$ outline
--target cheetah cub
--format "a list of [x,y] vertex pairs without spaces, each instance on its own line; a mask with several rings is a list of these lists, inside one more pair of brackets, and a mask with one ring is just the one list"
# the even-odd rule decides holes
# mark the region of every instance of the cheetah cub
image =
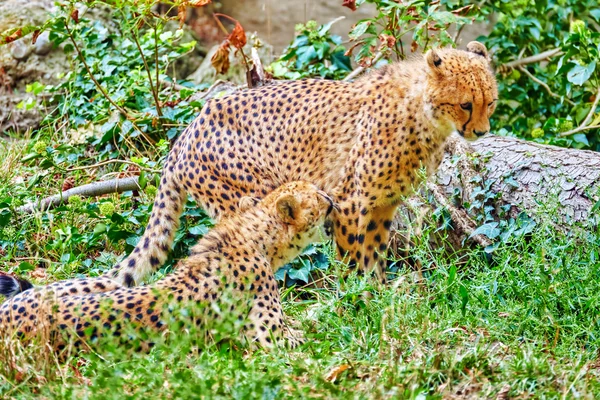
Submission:
[[[181,262],[173,273],[152,285],[132,288],[119,288],[110,291],[72,296],[57,296],[55,291],[47,287],[28,290],[8,300],[0,306],[0,336],[14,335],[25,341],[43,332],[53,348],[60,351],[72,340],[77,348],[94,343],[96,338],[110,334],[117,337],[123,342],[127,342],[127,328],[165,330],[170,310],[179,304],[192,305],[192,324],[219,317],[212,310],[231,306],[231,295],[241,318],[246,320],[242,335],[251,341],[267,347],[284,338],[285,327],[277,284],[274,278],[274,271],[297,256],[309,244],[323,237],[321,229],[326,218],[336,207],[331,198],[312,184],[304,182],[293,182],[276,189],[255,205],[245,206],[246,210],[219,223],[193,248],[190,257]],[[292,345],[296,344],[294,337],[286,337]],[[194,315],[194,309],[203,311],[201,316]],[[150,343],[141,343],[142,349],[147,348]],[[60,281],[51,287],[60,289]]]

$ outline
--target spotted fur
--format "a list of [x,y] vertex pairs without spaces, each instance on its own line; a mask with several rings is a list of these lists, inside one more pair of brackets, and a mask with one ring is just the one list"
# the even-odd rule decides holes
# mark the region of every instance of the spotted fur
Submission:
[[[111,288],[110,279],[117,285],[132,286],[141,282],[165,261],[172,244],[186,196],[190,194],[216,220],[233,213],[248,199],[261,198],[284,183],[296,180],[309,181],[331,194],[342,210],[332,215],[333,231],[340,258],[345,257],[351,267],[374,272],[381,281],[385,281],[384,262],[377,262],[385,255],[393,216],[403,197],[410,193],[418,182],[418,170],[424,166],[430,175],[436,170],[442,158],[444,142],[453,131],[470,141],[489,132],[489,119],[495,108],[497,85],[489,68],[486,47],[477,42],[470,42],[466,51],[450,49],[431,50],[421,59],[390,65],[375,71],[354,82],[311,80],[288,82],[239,92],[207,102],[199,116],[186,129],[173,147],[165,164],[159,190],[147,229],[134,251],[101,282],[104,287]],[[95,290],[95,282],[80,281],[70,287],[70,292],[80,287]]]
[[[178,305],[192,305],[192,310],[204,310],[203,315],[193,317],[191,323],[215,317],[214,309],[223,307],[223,296],[232,295],[238,313],[247,318],[243,334],[251,341],[256,341],[263,346],[271,346],[276,339],[281,339],[285,329],[278,288],[273,274],[277,269],[294,258],[309,244],[322,238],[321,231],[325,219],[335,206],[330,197],[310,183],[292,182],[275,190],[254,206],[248,206],[246,211],[221,221],[192,249],[190,257],[181,262],[173,273],[152,285],[129,288],[122,287],[101,293],[59,296],[52,288],[60,288],[60,284],[72,286],[72,282],[59,282],[53,286],[28,290],[0,305],[0,336],[13,334],[25,340],[44,331],[54,349],[62,350],[72,337],[76,346],[93,343],[95,338],[109,334],[119,337],[124,335],[126,323],[135,328],[164,330],[170,315],[169,310]],[[147,347],[148,343],[142,343],[142,348]]]

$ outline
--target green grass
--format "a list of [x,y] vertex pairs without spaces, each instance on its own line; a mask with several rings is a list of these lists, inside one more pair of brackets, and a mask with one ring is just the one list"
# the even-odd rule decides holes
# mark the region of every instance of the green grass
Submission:
[[[596,229],[577,229],[566,235],[548,225],[541,222],[531,234],[501,245],[489,256],[479,250],[459,255],[448,254],[420,240],[411,255],[422,263],[422,271],[400,266],[397,277],[384,288],[373,288],[368,280],[353,277],[340,281],[334,268],[324,275],[318,286],[285,290],[284,312],[305,331],[308,343],[294,350],[252,351],[230,343],[197,346],[192,336],[182,335],[158,344],[149,354],[133,354],[109,344],[98,354],[73,355],[60,362],[39,346],[17,347],[9,353],[5,338],[0,338],[0,398],[268,398],[495,398],[501,396],[524,398],[594,398],[600,396],[598,352],[600,348],[600,289],[600,232]],[[124,240],[138,235],[148,213],[144,208],[136,215],[128,213],[134,200],[129,196],[110,196],[123,219],[86,211],[98,207],[92,202],[76,207],[66,206],[49,214],[12,218],[0,231],[0,270],[20,272],[42,283],[84,274],[99,274],[130,247]],[[37,165],[25,167],[19,161],[28,143],[15,143],[0,151],[0,213],[57,185],[52,174],[30,190],[26,187],[29,178],[44,170]],[[108,231],[85,237],[100,223],[126,232],[111,239]],[[86,182],[82,174],[77,181]]]

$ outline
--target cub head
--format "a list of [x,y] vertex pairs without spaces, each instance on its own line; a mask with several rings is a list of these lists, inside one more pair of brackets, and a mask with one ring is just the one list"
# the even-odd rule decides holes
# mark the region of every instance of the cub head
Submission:
[[333,200],[324,192],[312,184],[301,181],[296,181],[282,186],[267,196],[262,202],[268,203],[269,209],[279,226],[283,228],[283,232],[271,232],[277,237],[272,265],[275,269],[297,257],[309,244],[319,241],[326,236],[322,228],[326,219],[333,210],[339,210]]
[[427,66],[427,83],[425,93],[425,103],[431,113],[432,118],[441,130],[456,131],[467,140],[474,140],[488,133],[490,129],[489,119],[495,110],[498,94],[496,81],[489,64],[487,51],[484,45],[478,42],[469,42],[466,51],[451,49],[431,49],[424,55]]

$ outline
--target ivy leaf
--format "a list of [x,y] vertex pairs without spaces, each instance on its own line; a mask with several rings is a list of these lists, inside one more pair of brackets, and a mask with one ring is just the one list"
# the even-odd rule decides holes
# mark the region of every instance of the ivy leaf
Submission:
[[296,280],[302,281],[306,283],[308,283],[310,270],[309,266],[305,266],[305,267],[298,269],[290,269],[288,273],[289,278]]
[[579,133],[571,136],[572,138],[575,142],[589,147],[590,145],[589,140],[588,142],[587,136],[583,133]]
[[201,236],[205,235],[208,231],[210,229],[204,225],[198,225],[192,227],[188,230],[189,234],[196,236]]
[[470,238],[480,234],[484,235],[490,239],[494,239],[500,235],[501,231],[497,228],[498,226],[498,222],[492,222],[482,225],[473,231],[469,237]]
[[585,66],[577,65],[577,64],[568,72],[567,77],[568,81],[576,85],[580,86],[584,84],[590,78],[594,71],[596,67],[596,61],[592,61],[589,65]]

